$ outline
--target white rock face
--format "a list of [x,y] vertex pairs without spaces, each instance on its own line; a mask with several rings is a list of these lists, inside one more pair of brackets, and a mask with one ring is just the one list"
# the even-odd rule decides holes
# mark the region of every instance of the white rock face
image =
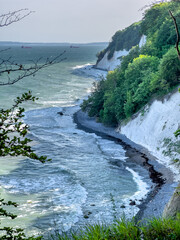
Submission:
[[176,217],[177,213],[179,213],[180,211],[180,193],[179,195],[180,184],[179,184],[176,191],[174,193],[170,200],[166,206],[163,213],[163,218],[169,218],[173,217],[172,218]]
[[108,51],[102,59],[96,66],[97,68],[109,71],[115,70],[114,69],[121,64],[121,60],[119,59],[118,58],[122,56],[126,56],[129,52],[129,51],[124,50],[122,51],[115,51],[113,56],[109,61],[107,57],[108,55]]
[[148,38],[144,35],[143,35],[140,40],[139,44],[139,48],[140,48],[145,45],[146,41],[146,38]]
[[[130,52],[124,49],[123,51],[115,51],[112,58],[109,61],[107,57],[109,52],[107,52],[101,60],[96,66],[97,68],[109,71],[111,71],[118,67],[121,63],[120,57],[125,56]],[[143,35],[140,40],[139,45],[140,49],[146,42],[146,36]]]
[[167,147],[163,147],[165,139],[170,139],[175,142],[175,141],[179,140],[175,138],[173,133],[180,127],[180,94],[177,90],[177,92],[170,96],[170,98],[162,102],[156,100],[152,103],[150,107],[146,107],[144,115],[141,113],[134,119],[129,122],[124,126],[120,126],[118,130],[121,133],[125,135],[130,139],[136,143],[141,145],[147,148],[153,155],[157,157],[160,162],[167,166],[171,168],[175,174],[179,175],[175,179],[180,179],[180,170],[172,163],[172,159],[180,159],[180,154],[175,154],[175,153],[171,156],[166,156],[163,154],[163,150],[167,150]]

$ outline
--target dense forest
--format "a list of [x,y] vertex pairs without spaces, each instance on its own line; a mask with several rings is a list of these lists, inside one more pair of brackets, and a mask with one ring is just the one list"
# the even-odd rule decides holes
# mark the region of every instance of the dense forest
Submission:
[[[169,13],[169,10],[172,11],[177,23],[178,27],[180,26],[180,1],[174,1],[159,3],[152,6],[145,10],[143,18],[141,22],[134,24],[127,28],[121,31],[118,31],[113,37],[108,47],[103,51],[98,54],[98,60],[99,62],[107,51],[108,53],[108,59],[112,57],[114,51],[126,49],[126,50],[130,50],[127,56],[122,57],[120,66],[113,71],[108,72],[106,79],[94,83],[94,87],[92,92],[88,99],[84,101],[81,107],[83,111],[87,111],[89,115],[97,117],[97,119],[105,124],[115,125],[121,121],[130,117],[141,109],[152,99],[156,97],[160,97],[171,91],[180,83],[180,65],[175,45],[177,37],[176,30],[172,18]],[[146,43],[140,48],[138,44],[142,35],[146,35]]]

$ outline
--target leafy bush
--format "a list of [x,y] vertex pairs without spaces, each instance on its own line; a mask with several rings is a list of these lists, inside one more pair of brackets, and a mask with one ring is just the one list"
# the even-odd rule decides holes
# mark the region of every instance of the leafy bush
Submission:
[[169,50],[163,57],[160,63],[159,67],[160,77],[168,82],[170,86],[172,86],[177,85],[180,81],[180,62],[177,55],[176,49],[174,47],[170,49]]
[[131,64],[135,58],[139,57],[140,53],[140,51],[139,46],[135,46],[134,48],[133,46],[131,50],[130,50],[128,55],[122,57],[122,61],[121,63],[120,70],[124,72],[128,66],[130,62]]
[[126,118],[130,117],[133,113],[135,108],[134,105],[132,95],[130,91],[128,92],[127,93],[126,103],[124,105],[124,110]]
[[126,83],[126,87],[129,91],[129,89],[133,92],[135,92],[139,84],[144,80],[142,78],[145,74],[146,76],[146,71],[150,71],[154,72],[157,71],[157,68],[159,64],[159,60],[158,58],[153,56],[153,57],[145,55],[140,55],[139,57],[134,59],[132,63],[129,63],[129,64],[125,72]]
[[[167,18],[169,5],[168,3],[158,3],[160,4],[156,4],[150,8],[145,11],[145,12],[141,26],[141,32],[145,35],[151,38],[157,31],[161,26],[165,18],[165,15]],[[153,25],[152,23],[153,21]]]
[[145,55],[140,55],[139,57],[134,59],[132,63],[129,63],[129,64],[125,72],[125,88],[127,91],[126,103],[124,105],[125,117],[129,117],[147,103],[151,95],[151,92],[149,88],[151,80],[152,79],[148,77],[153,72],[157,71],[157,67],[159,62],[159,60],[157,57],[153,57]]
[[115,113],[115,106],[114,101],[115,103],[116,99],[113,93],[111,92],[107,93],[106,93],[104,97],[104,102],[103,106],[104,110],[102,111],[101,112],[100,120],[104,123],[110,125],[116,125],[117,123]]
[[88,111],[89,115],[90,116],[94,116],[99,117],[100,110],[103,108],[104,98],[105,89],[104,84],[104,80],[100,80],[102,81],[96,82],[94,84],[94,88],[92,93],[91,96],[90,95],[86,101],[85,99],[81,105],[82,110],[84,111]]
[[171,46],[175,44],[176,40],[176,32],[174,26],[173,21],[169,13],[169,10],[171,10],[176,18],[176,20],[179,27],[180,21],[179,1],[172,1],[171,2],[167,2],[156,4],[150,8],[146,10],[141,25],[141,33],[147,36],[147,41],[146,46],[144,46],[142,50],[142,54],[146,54],[156,56],[161,58],[168,50]]

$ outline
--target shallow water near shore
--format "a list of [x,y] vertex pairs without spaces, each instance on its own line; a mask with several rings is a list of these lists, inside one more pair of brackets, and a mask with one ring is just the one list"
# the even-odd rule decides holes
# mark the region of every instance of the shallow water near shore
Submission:
[[[1,197],[10,200],[18,202],[20,206],[16,209],[10,209],[19,216],[16,220],[11,221],[10,226],[16,226],[25,228],[27,233],[34,234],[43,233],[56,230],[61,231],[66,231],[73,227],[77,227],[85,224],[101,222],[110,223],[115,219],[125,214],[127,217],[131,217],[137,213],[138,209],[136,206],[129,206],[130,200],[139,199],[145,197],[151,185],[151,181],[146,170],[139,166],[126,160],[125,151],[122,146],[113,141],[100,137],[93,133],[88,133],[78,129],[73,121],[73,115],[79,108],[80,99],[86,96],[89,91],[94,80],[91,75],[79,72],[79,66],[87,63],[94,64],[96,53],[104,47],[102,46],[83,46],[76,49],[69,49],[67,46],[67,59],[66,61],[43,70],[34,77],[21,81],[15,85],[2,88],[0,97],[1,107],[8,107],[11,103],[11,99],[23,92],[27,90],[32,90],[34,94],[39,97],[38,103],[26,105],[27,110],[25,115],[24,120],[30,127],[29,137],[33,139],[33,146],[39,155],[45,155],[53,161],[44,164],[23,158],[1,158],[0,163],[1,167],[0,172],[0,189]],[[17,53],[19,57],[19,62],[28,57],[33,58],[37,55],[43,54],[52,55],[57,53],[57,51],[63,51],[63,47],[47,47],[42,48],[37,46],[36,49],[26,49],[24,53],[20,48],[12,48],[13,54]],[[26,60],[24,64],[29,64]]]

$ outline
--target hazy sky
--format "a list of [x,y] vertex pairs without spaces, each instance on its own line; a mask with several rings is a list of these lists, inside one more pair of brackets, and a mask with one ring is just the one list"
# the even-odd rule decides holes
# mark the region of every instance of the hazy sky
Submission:
[[139,11],[143,6],[151,2],[150,0],[0,0],[0,7],[1,5],[0,15],[7,12],[21,9],[22,8],[30,8],[28,9],[36,12],[17,23],[13,23],[12,25],[0,29],[0,41],[14,41],[37,42],[92,42],[109,41],[115,32],[128,26],[134,22],[139,21],[142,17],[143,11]]

